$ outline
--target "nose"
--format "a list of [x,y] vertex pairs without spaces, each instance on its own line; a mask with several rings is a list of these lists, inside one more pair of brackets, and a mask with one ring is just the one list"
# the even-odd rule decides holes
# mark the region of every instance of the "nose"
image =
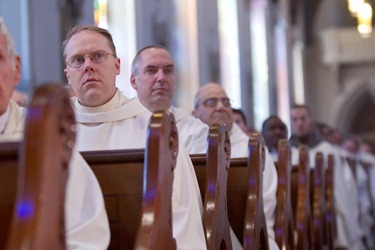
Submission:
[[165,75],[162,69],[159,69],[157,73],[157,81],[160,82],[164,82],[165,76]]
[[94,64],[89,56],[87,56],[85,57],[84,68],[85,72],[90,71],[94,70],[93,69],[93,64]]
[[223,103],[221,99],[219,99],[216,105],[216,109],[219,110],[221,110],[225,108],[225,105],[224,107]]

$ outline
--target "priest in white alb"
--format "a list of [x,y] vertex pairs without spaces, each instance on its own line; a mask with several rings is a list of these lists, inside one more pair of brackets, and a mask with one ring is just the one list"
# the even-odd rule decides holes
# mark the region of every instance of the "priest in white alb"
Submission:
[[[103,196],[98,182],[90,168],[79,153],[74,149],[70,163],[65,202],[65,233],[67,249],[104,250],[108,248],[110,237],[110,233],[108,220],[104,204]],[[21,77],[21,58],[16,54],[13,41],[9,32],[1,16],[0,19],[0,58],[1,63],[0,72],[0,142],[9,141],[17,141],[22,140],[24,127],[25,109],[18,106],[15,101],[11,100],[11,96],[14,89]]]
[[[116,75],[120,74],[120,60],[116,55],[116,50],[110,33],[106,30],[93,26],[76,26],[70,30],[63,44],[63,51],[67,64],[64,71],[71,86],[77,96],[72,98],[72,104],[75,110],[78,132],[77,146],[80,151],[114,149],[146,148],[146,132],[151,112],[147,110],[138,113],[135,102],[125,97],[115,86]],[[180,142],[176,166],[174,173],[172,204],[173,235],[176,240],[178,249],[206,249],[206,244],[203,229],[201,210],[202,204],[198,185],[194,170],[189,156],[183,145]]]

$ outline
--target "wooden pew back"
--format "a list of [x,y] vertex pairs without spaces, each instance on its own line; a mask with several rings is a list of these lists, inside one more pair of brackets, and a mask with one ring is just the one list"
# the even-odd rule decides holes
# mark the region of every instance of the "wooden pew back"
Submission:
[[310,249],[311,245],[312,234],[311,229],[311,214],[310,191],[310,171],[308,153],[306,146],[301,146],[299,153],[299,165],[293,166],[292,173],[292,203],[294,214],[295,222],[296,238],[296,245],[298,249]]
[[[105,204],[110,223],[111,239],[109,249],[133,249],[133,247],[146,248],[152,244],[158,244],[163,242],[155,243],[162,238],[165,245],[161,245],[161,249],[171,249],[175,248],[175,244],[170,240],[172,226],[171,221],[171,204],[170,195],[172,191],[173,174],[172,169],[174,168],[177,146],[177,135],[174,123],[169,115],[167,118],[163,112],[163,120],[155,122],[155,113],[151,119],[150,134],[145,157],[145,149],[139,149],[115,150],[91,151],[81,153],[90,166],[95,174],[101,187],[104,196]],[[151,210],[161,213],[156,221],[152,224],[153,228],[147,225],[146,213]],[[161,236],[156,234],[150,237],[151,232],[157,232],[157,228],[159,228],[160,233],[166,231],[166,235]],[[158,195],[152,200],[150,196],[155,191]],[[136,235],[139,230],[149,236]],[[161,135],[160,141],[154,136],[158,134]],[[168,167],[160,169],[155,164]],[[156,128],[165,129],[162,131],[155,131]],[[144,179],[144,177],[149,177],[152,179]],[[143,186],[147,188],[143,191]],[[166,228],[159,227],[169,226]],[[149,238],[147,241],[144,237]]]
[[315,167],[310,169],[310,197],[312,218],[312,243],[316,249],[322,249],[324,246],[326,241],[324,237],[326,236],[325,227],[325,215],[326,211],[325,198],[325,170],[323,154],[320,152],[318,152],[315,157]]
[[276,164],[278,176],[277,203],[275,214],[275,224],[274,228],[275,232],[275,239],[280,249],[295,249],[294,228],[294,219],[292,206],[291,199],[291,173],[292,169],[291,164],[291,156],[290,145],[286,139],[279,140],[278,149],[278,161]]
[[[249,158],[234,158],[230,159],[230,167],[228,172],[227,193],[227,206],[229,223],[240,242],[244,242],[244,238],[248,240],[244,249],[261,249],[259,248],[268,249],[268,239],[263,207],[263,197],[261,185],[259,181],[263,170],[262,161],[263,154],[261,148],[262,140],[257,134],[253,134],[253,144],[249,144],[249,150],[251,153]],[[206,189],[205,190],[206,166],[206,154],[194,154],[189,157],[191,157],[197,177],[202,197],[205,197]],[[243,230],[246,226],[254,228],[252,230]],[[250,196],[250,204],[246,204]],[[247,211],[248,213],[247,218],[245,219]]]
[[[69,97],[61,85],[54,84],[40,86],[35,92],[27,111],[23,143],[11,145],[13,152],[9,154],[5,164],[1,162],[1,171],[6,170],[10,175],[8,180],[18,179],[12,183],[6,183],[10,192],[7,196],[6,212],[12,211],[13,215],[9,214],[4,215],[12,218],[9,228],[6,249],[65,249],[64,203],[65,197],[65,190],[68,174],[68,167],[75,139],[75,123],[74,114],[69,101]],[[17,193],[16,198],[13,197],[15,188]],[[14,204],[10,209],[9,204]],[[4,187],[1,182],[3,193]],[[3,247],[4,242],[0,242]],[[3,155],[0,159],[4,160]],[[3,176],[3,171],[0,175]]]
[[325,193],[326,208],[325,219],[325,234],[326,238],[325,244],[329,250],[333,250],[335,242],[336,234],[336,219],[335,221],[336,216],[335,212],[334,195],[334,155],[328,155],[327,163],[327,167],[325,171],[326,180]]
[[247,181],[246,209],[244,225],[244,239],[243,241],[244,249],[269,249],[267,229],[263,205],[263,172],[265,165],[265,148],[263,138],[260,133],[252,133],[249,142],[249,153],[247,173],[248,178]]
[[230,162],[230,140],[224,124],[214,124],[210,128],[208,139],[208,149],[207,156],[205,193],[203,212],[203,226],[206,237],[208,249],[232,249],[232,244],[230,234],[230,227],[227,214],[227,181]]

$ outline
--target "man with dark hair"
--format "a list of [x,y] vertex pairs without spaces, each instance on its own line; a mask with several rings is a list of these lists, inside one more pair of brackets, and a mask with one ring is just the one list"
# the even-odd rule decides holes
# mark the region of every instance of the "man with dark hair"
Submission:
[[290,140],[292,147],[292,164],[295,165],[298,163],[298,149],[303,144],[308,146],[309,153],[310,167],[314,167],[315,157],[316,153],[321,152],[324,156],[326,161],[329,154],[333,154],[335,163],[334,170],[334,192],[336,212],[336,225],[338,240],[338,246],[350,249],[363,249],[362,237],[363,233],[359,225],[358,216],[358,208],[355,193],[351,188],[355,184],[355,180],[347,163],[342,156],[339,150],[331,144],[321,139],[319,132],[314,124],[314,121],[309,108],[307,105],[293,105],[291,109],[291,136]]
[[278,144],[281,139],[287,139],[288,133],[286,125],[283,122],[278,116],[274,115],[272,115],[265,120],[262,125],[262,134],[264,138],[266,146],[267,146],[274,161],[276,162],[278,159]]
[[244,113],[241,109],[232,108],[233,113],[233,117],[234,121],[241,129],[246,135],[250,136],[251,132],[249,128],[247,126],[247,122],[246,117]]

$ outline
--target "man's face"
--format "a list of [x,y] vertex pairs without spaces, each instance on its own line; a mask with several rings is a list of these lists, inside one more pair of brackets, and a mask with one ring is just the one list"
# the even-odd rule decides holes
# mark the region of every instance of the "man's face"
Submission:
[[142,52],[139,60],[137,63],[137,70],[136,74],[132,74],[130,79],[132,87],[137,91],[141,103],[148,109],[153,112],[160,110],[167,110],[171,105],[174,92],[174,65],[173,60],[168,51],[160,48],[151,48]]
[[266,144],[268,148],[277,149],[278,147],[278,142],[282,139],[287,139],[287,130],[286,126],[283,122],[276,118],[271,118],[265,125],[265,126],[262,132]]
[[[116,58],[111,54],[113,53],[106,38],[101,34],[91,31],[81,31],[72,36],[66,47],[66,58],[67,62],[71,57],[84,56],[85,63],[79,68],[74,68],[68,65],[63,69],[66,76],[80,103],[85,106],[94,107],[102,105],[109,101],[113,96],[116,90],[115,81],[117,76],[120,72],[120,59]],[[108,53],[107,58],[104,62],[98,63],[91,62],[90,57],[99,52],[104,52]]]
[[241,129],[244,133],[249,133],[249,130],[246,125],[241,115],[237,113],[233,112],[233,120]]
[[291,111],[291,124],[292,134],[301,137],[299,136],[304,136],[308,135],[311,129],[312,125],[312,118],[306,108],[293,108]]
[[199,106],[193,111],[193,115],[201,120],[205,123],[210,126],[214,123],[226,123],[228,132],[232,128],[233,122],[233,112],[228,98],[224,90],[217,84],[213,83],[209,83],[202,87],[199,96]]
[[12,94],[15,87],[18,83],[20,79],[21,75],[21,65],[19,56],[15,55],[11,57],[8,53],[6,41],[4,36],[0,34],[0,115],[5,112]]

